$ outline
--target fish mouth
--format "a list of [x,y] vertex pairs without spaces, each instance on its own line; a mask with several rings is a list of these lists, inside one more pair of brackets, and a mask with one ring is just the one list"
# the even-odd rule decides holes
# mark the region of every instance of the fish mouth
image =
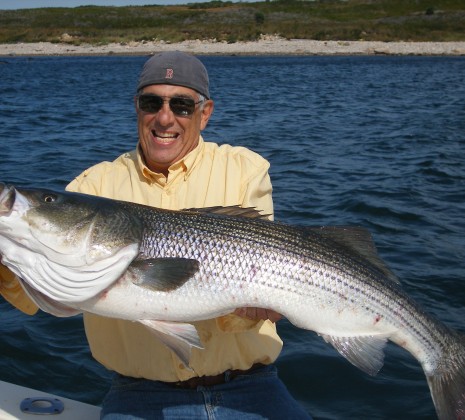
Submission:
[[0,215],[5,215],[10,213],[13,207],[16,197],[16,191],[14,187],[5,184],[0,181]]

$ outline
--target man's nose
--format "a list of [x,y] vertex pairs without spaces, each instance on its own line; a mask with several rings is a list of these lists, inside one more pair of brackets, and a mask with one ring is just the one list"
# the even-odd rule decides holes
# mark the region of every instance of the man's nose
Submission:
[[166,125],[172,122],[175,118],[174,114],[170,108],[169,102],[168,100],[164,100],[164,102],[160,110],[158,111],[157,116],[158,119],[161,124]]

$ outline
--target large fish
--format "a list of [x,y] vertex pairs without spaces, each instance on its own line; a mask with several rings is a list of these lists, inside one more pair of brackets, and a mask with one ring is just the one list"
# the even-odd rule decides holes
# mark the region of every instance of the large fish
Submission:
[[376,374],[383,365],[383,348],[389,339],[409,351],[423,366],[439,419],[465,418],[465,337],[450,329],[427,314],[405,294],[396,278],[378,258],[369,234],[361,228],[327,227],[298,227],[262,220],[253,209],[217,208],[177,211],[162,210],[141,205],[74,193],[65,193],[36,189],[18,189],[0,183],[0,252],[6,265],[22,279],[23,287],[43,310],[59,316],[68,316],[82,311],[140,322],[147,326],[187,364],[191,346],[202,346],[195,329],[189,322],[216,317],[246,306],[268,308],[282,314],[297,327],[317,332],[355,366],[372,375]]

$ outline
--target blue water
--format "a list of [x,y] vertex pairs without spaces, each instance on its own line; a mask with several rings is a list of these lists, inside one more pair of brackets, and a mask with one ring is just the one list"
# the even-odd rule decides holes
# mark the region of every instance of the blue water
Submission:
[[[270,159],[277,220],[298,224],[317,225],[351,224],[364,226],[372,232],[381,256],[399,277],[408,293],[446,324],[465,332],[465,57],[201,57],[210,72],[212,95],[216,105],[214,115],[204,134],[206,140],[247,146]],[[62,189],[72,178],[94,163],[113,159],[136,144],[137,139],[133,95],[137,78],[145,57],[82,57],[18,58],[11,57],[0,59],[0,180],[19,185]],[[357,370],[314,334],[296,329],[284,320],[278,326],[286,344],[278,362],[280,374],[295,397],[318,419],[433,419],[434,410],[423,373],[415,358],[394,345],[387,346],[385,367],[373,378]],[[0,379],[96,404],[100,402],[111,375],[91,358],[86,343],[80,317],[60,319],[42,313],[34,317],[24,316],[1,299],[0,304]]]

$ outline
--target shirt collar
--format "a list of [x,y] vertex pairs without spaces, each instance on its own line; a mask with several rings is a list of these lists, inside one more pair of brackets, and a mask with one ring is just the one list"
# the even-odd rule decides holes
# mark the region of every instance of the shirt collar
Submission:
[[141,174],[151,183],[155,183],[164,186],[169,182],[170,183],[182,175],[186,179],[187,179],[195,166],[196,166],[203,152],[205,145],[202,137],[200,134],[198,146],[180,160],[172,164],[168,169],[169,173],[168,180],[163,174],[153,171],[147,167],[140,145],[137,146],[137,161]]

